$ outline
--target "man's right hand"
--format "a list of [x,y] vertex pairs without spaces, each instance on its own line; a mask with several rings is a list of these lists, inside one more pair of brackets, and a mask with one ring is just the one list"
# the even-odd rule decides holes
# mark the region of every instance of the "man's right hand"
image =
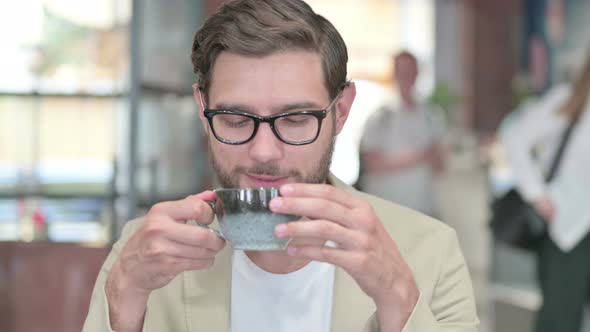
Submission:
[[206,228],[186,224],[186,220],[197,220],[203,224],[211,224],[215,215],[207,202],[216,200],[215,194],[210,190],[178,201],[158,203],[152,207],[141,226],[123,248],[112,268],[106,283],[105,290],[108,302],[112,330],[120,331],[141,331],[148,298],[151,291],[164,287],[183,271],[205,269],[213,265],[215,256],[225,245],[225,241]]

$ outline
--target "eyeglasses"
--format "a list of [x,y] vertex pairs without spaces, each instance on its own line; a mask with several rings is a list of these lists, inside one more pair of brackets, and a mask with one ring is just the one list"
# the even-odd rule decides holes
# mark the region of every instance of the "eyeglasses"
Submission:
[[318,137],[321,129],[322,121],[333,107],[341,94],[343,89],[337,95],[324,110],[310,110],[287,112],[264,117],[245,112],[219,109],[209,109],[205,108],[204,115],[208,120],[209,124],[216,139],[224,144],[237,145],[244,144],[252,140],[255,136],[261,123],[269,123],[272,131],[279,140],[290,145],[304,145],[313,143]]

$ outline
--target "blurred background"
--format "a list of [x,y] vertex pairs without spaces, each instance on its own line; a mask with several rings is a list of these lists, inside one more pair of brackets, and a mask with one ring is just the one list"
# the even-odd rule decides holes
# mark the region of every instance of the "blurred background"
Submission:
[[[126,221],[141,215],[155,202],[180,198],[212,186],[197,105],[193,101],[191,85],[195,80],[189,58],[193,35],[205,18],[219,6],[221,0],[21,0],[0,3],[0,245],[0,331],[79,331],[86,315],[92,287],[99,268]],[[332,171],[351,185],[359,178],[359,144],[366,119],[378,108],[395,98],[392,55],[405,49],[417,56],[420,72],[416,90],[420,98],[439,111],[445,126],[444,143],[448,150],[447,170],[435,180],[436,202],[440,218],[456,229],[474,281],[482,331],[530,331],[534,313],[541,301],[534,275],[535,260],[530,254],[502,246],[491,240],[487,224],[490,199],[511,187],[513,179],[495,135],[502,119],[525,101],[558,82],[572,80],[590,45],[585,19],[590,12],[590,2],[583,0],[310,0],[306,2],[336,25],[349,47],[349,77],[356,82],[358,94],[349,119],[337,142]]]

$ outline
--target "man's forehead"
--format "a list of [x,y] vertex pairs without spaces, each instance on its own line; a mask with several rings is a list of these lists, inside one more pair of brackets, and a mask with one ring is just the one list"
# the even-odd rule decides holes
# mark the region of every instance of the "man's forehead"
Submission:
[[329,95],[326,88],[320,59],[318,53],[303,51],[284,51],[262,57],[246,56],[225,52],[218,57],[212,72],[208,97],[211,107],[216,107],[220,104],[238,104],[255,108],[263,107],[268,109],[273,108],[282,108],[289,104],[310,104],[309,107],[322,107]]
[[416,63],[415,59],[408,55],[401,55],[397,57],[395,61],[396,66],[398,66],[399,68],[400,65],[407,68],[409,66],[411,66],[413,68],[417,67],[417,63]]
[[250,56],[237,54],[229,52],[221,52],[213,64],[211,71],[211,85],[218,83],[227,85],[227,83],[252,85],[258,83],[264,83],[269,80],[278,80],[286,83],[293,82],[301,82],[321,84],[324,78],[320,55],[314,52],[299,50],[277,52],[263,56]]

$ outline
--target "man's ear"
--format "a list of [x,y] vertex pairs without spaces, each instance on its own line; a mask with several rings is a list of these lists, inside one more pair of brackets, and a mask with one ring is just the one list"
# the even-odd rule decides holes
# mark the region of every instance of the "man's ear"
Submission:
[[204,99],[205,101],[205,96],[203,92],[199,87],[200,86],[196,83],[192,85],[194,98],[198,106],[199,110],[199,117],[203,126],[204,129],[207,134],[209,133],[209,127],[208,122],[204,115],[205,104]]
[[351,109],[354,100],[356,95],[356,87],[354,82],[349,82],[346,86],[342,92],[340,97],[335,106],[336,116],[336,136],[340,133],[347,119]]

